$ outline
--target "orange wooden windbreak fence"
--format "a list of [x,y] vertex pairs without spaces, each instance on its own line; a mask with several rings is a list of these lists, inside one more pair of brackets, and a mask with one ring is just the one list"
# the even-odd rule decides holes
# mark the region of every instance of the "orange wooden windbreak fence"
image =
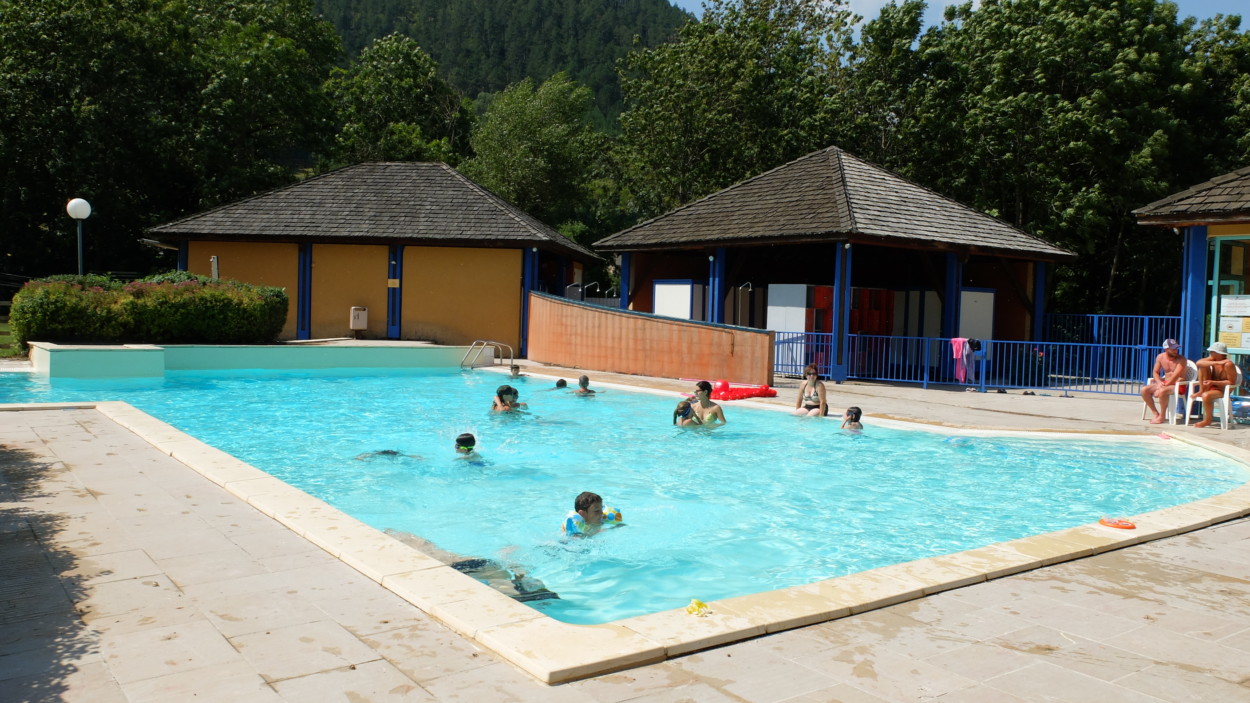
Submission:
[[774,337],[771,331],[683,320],[636,312],[602,307],[531,292],[529,300],[527,359],[556,365],[667,378],[725,379],[733,383],[763,385],[773,383]]

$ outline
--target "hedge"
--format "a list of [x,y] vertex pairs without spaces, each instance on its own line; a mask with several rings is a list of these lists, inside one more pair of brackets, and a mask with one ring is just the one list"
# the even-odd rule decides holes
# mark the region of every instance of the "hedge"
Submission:
[[258,344],[275,342],[285,323],[289,302],[284,289],[209,278],[183,272],[169,272],[126,283],[102,276],[55,276],[28,282],[13,298],[9,322],[16,341],[24,346],[30,341],[65,343],[143,343]]

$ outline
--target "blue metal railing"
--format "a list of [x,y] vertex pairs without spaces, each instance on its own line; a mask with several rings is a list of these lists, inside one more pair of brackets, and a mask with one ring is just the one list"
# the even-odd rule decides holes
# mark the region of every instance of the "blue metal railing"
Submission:
[[1160,347],[1165,338],[1179,338],[1181,326],[1180,316],[1144,316],[1077,314],[1046,314],[1045,319],[1045,340],[1049,342],[1062,342],[1091,344],[1138,345],[1149,347]]
[[801,376],[806,365],[810,363],[816,363],[823,377],[828,377],[830,368],[834,361],[836,351],[833,333],[776,332],[774,339],[775,349],[774,372],[782,375]]
[[[848,378],[920,384],[924,387],[934,384],[961,384],[980,388],[1023,388],[1135,395],[1150,372],[1150,367],[1158,350],[1156,344],[1104,344],[983,340],[981,350],[974,355],[972,366],[960,381],[950,339],[853,334],[848,336]],[[825,333],[780,333],[776,334],[775,374],[799,376],[807,363],[816,363],[823,375],[828,376],[834,359],[834,335]]]

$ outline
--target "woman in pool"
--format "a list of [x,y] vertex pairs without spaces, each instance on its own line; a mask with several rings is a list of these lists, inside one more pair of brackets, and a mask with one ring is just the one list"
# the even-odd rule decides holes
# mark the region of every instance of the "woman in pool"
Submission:
[[723,409],[711,400],[712,384],[704,379],[696,383],[693,396],[691,400],[693,411],[701,424],[711,426],[718,424],[722,425],[727,423]]
[[690,401],[686,400],[679,401],[673,414],[673,424],[684,427],[687,426],[697,426],[703,424],[695,413]]
[[519,401],[519,392],[514,388],[509,385],[503,385],[498,388],[495,395],[492,407],[492,412],[515,412],[528,406],[525,403]]
[[820,379],[818,368],[815,364],[809,364],[804,370],[805,379],[801,384],[796,402],[794,414],[798,416],[824,416],[828,414],[828,406],[826,398],[826,386]]
[[844,411],[841,429],[858,430],[862,430],[863,428],[861,421],[862,411],[858,406],[851,406]]

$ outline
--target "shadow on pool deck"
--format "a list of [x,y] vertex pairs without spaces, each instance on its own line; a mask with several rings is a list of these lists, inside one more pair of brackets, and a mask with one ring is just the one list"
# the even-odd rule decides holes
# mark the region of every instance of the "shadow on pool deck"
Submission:
[[[0,682],[0,701],[357,700],[648,701],[913,701],[937,698],[965,701],[1113,700],[1117,701],[1250,700],[1250,581],[1250,520],[1240,519],[1191,533],[947,592],[923,599],[555,687],[545,686],[444,628],[430,617],[92,410],[0,413]],[[1133,398],[1020,396],[845,383],[829,387],[832,410],[860,404],[870,429],[873,417],[915,418],[961,427],[1150,433]],[[594,383],[639,383],[676,392],[689,389],[690,383],[588,372]],[[1176,428],[1176,432],[1241,446],[1246,432]],[[528,372],[575,378],[583,371],[528,365]],[[794,389],[783,387],[776,404],[792,407]]]

